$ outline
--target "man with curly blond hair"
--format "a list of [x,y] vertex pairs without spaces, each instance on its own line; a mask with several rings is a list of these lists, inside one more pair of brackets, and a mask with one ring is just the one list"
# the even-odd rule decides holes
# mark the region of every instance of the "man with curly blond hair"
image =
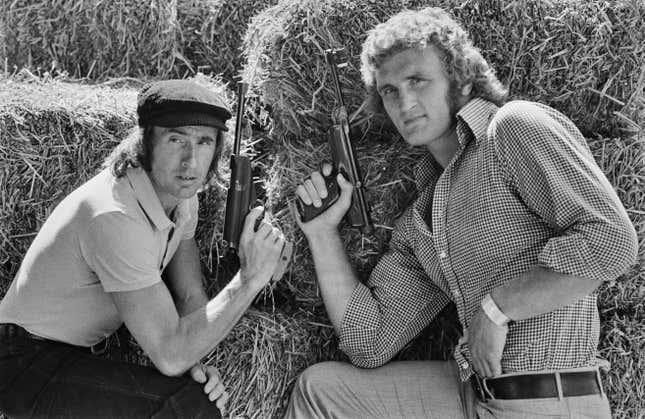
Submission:
[[[408,145],[425,148],[429,153],[416,167],[417,198],[396,223],[389,247],[365,284],[359,282],[350,265],[337,228],[351,201],[352,185],[338,174],[341,198],[324,213],[307,223],[297,220],[309,242],[324,303],[340,340],[340,347],[353,363],[327,362],[309,367],[297,380],[286,417],[291,418],[455,418],[610,417],[609,404],[601,383],[597,353],[599,321],[596,299],[598,285],[621,275],[636,259],[637,237],[623,206],[591,154],[583,136],[570,120],[549,106],[527,101],[506,101],[507,93],[489,65],[449,13],[435,7],[416,11],[403,11],[371,30],[362,48],[362,75],[373,106],[385,112]],[[454,351],[454,361],[389,361],[451,301],[455,304],[464,333]],[[322,174],[316,172],[295,191],[304,204],[320,206],[327,193]]]

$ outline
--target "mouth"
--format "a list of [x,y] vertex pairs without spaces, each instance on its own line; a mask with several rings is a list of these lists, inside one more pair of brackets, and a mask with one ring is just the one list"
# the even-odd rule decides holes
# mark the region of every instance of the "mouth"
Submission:
[[186,176],[180,175],[176,177],[183,182],[194,182],[197,178],[193,176]]
[[416,116],[404,119],[404,121],[403,121],[405,126],[408,126],[420,121],[424,118],[425,118],[425,115],[419,115],[417,116]]

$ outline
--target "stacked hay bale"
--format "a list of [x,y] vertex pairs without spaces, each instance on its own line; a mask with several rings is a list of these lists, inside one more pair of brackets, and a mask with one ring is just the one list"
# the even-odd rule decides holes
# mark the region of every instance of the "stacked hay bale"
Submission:
[[[642,298],[645,224],[645,192],[643,187],[645,150],[642,128],[645,121],[645,49],[645,4],[630,2],[541,2],[484,0],[465,2],[457,0],[398,0],[371,2],[352,0],[283,0],[254,17],[245,36],[244,53],[247,59],[243,75],[271,111],[272,130],[265,143],[267,158],[267,193],[269,204],[297,245],[291,275],[279,285],[278,291],[313,313],[321,309],[313,266],[306,242],[289,212],[282,210],[293,197],[294,188],[329,155],[325,134],[334,104],[330,74],[324,59],[325,49],[344,47],[349,58],[348,66],[339,71],[354,134],[354,143],[364,177],[376,230],[374,235],[366,236],[343,227],[342,234],[350,257],[361,279],[365,279],[386,246],[394,220],[414,197],[413,167],[423,151],[407,148],[382,115],[366,115],[363,108],[364,91],[358,71],[360,49],[367,30],[402,9],[435,5],[450,10],[472,35],[474,42],[497,70],[501,80],[511,88],[512,97],[545,102],[571,117],[587,137],[599,163],[616,189],[638,231],[641,244],[639,265],[611,286],[603,288],[600,300],[601,310],[623,316],[628,312],[627,318],[603,323],[603,354],[617,364],[612,374],[633,370],[632,362],[621,357],[624,351],[633,349],[642,354],[643,313],[638,308],[638,298]],[[635,399],[625,400],[622,387],[614,387],[610,376],[610,394],[613,408],[619,417],[628,417],[645,406]],[[632,386],[642,392],[645,382],[632,374]],[[629,283],[630,296],[617,295],[616,288]],[[451,340],[446,340],[432,352],[444,354]],[[459,329],[444,316],[439,319],[450,331]],[[613,345],[617,333],[634,339]],[[429,333],[438,333],[441,328],[435,324]]]
[[262,9],[277,2],[277,0],[153,0],[144,4],[135,0],[101,1],[97,0],[51,1],[18,1],[0,2],[0,62],[9,74],[24,68],[34,73],[67,74],[72,77],[99,80],[117,77],[156,78],[183,77],[201,72],[221,74],[229,82],[238,74],[241,62],[240,47],[247,24],[251,17]]
[[0,3],[0,14],[3,18],[6,57],[10,73],[25,67],[34,72],[56,74],[64,72],[76,78],[104,79],[110,77],[149,77],[153,76],[164,77],[171,73],[179,58],[177,41],[176,0],[151,0],[142,7],[141,1],[131,0],[106,1],[62,0],[41,0],[33,1],[19,0]]
[[242,65],[241,48],[242,40],[248,24],[252,16],[268,6],[275,4],[278,0],[246,0],[242,1],[224,0],[177,0],[177,19],[181,28],[178,35],[185,63],[189,63],[192,68],[186,69],[191,72],[200,71],[221,74],[224,80],[231,81],[238,75]]

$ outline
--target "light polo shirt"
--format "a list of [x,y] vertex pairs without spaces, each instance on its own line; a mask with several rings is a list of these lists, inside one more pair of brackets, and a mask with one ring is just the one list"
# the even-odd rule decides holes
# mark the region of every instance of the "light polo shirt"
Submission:
[[91,346],[114,332],[123,323],[109,293],[120,291],[132,291],[153,285],[161,281],[161,273],[172,258],[181,240],[193,238],[197,222],[198,201],[196,196],[181,202],[175,210],[171,221],[165,213],[145,170],[130,168],[123,177],[117,179],[106,169],[67,196],[54,210],[43,225],[30,247],[15,278],[0,305],[0,323],[17,323],[35,335],[82,346]]

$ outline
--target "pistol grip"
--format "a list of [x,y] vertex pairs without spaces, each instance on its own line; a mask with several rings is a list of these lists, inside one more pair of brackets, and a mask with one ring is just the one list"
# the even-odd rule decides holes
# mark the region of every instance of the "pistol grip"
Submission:
[[271,279],[272,282],[276,282],[280,280],[285,273],[290,264],[293,252],[293,244],[287,240],[284,245],[280,255],[280,259]]
[[327,176],[323,176],[327,190],[327,197],[322,200],[322,204],[320,207],[316,207],[312,204],[307,206],[301,199],[297,199],[296,202],[297,208],[302,222],[307,222],[312,220],[332,206],[338,199],[340,195],[339,187],[336,178],[338,171],[334,170]]

